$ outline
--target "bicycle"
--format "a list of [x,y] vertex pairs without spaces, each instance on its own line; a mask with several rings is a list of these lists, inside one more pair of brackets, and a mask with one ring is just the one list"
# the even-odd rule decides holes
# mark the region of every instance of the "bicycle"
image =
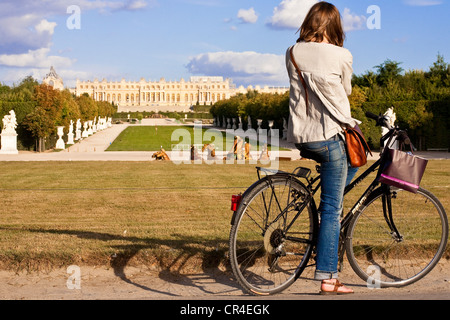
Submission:
[[[314,197],[320,187],[320,166],[316,166],[318,176],[312,177],[310,168],[298,167],[292,173],[257,167],[258,180],[241,195],[233,196],[232,205],[233,214],[231,222],[229,257],[233,273],[245,292],[254,295],[269,295],[279,293],[293,284],[300,276],[306,267],[315,266],[314,258],[320,219]],[[387,160],[388,148],[383,148],[380,153],[380,158],[345,188],[345,195],[358,185],[372,173],[377,171],[377,175],[346,215],[341,220],[339,251],[339,269],[342,269],[344,252],[351,267],[360,278],[375,287],[402,287],[413,283],[422,278],[432,270],[441,258],[445,250],[448,236],[448,222],[446,213],[440,201],[430,192],[420,187],[416,194],[380,183],[378,179]],[[411,143],[405,131],[389,125],[385,117],[367,113],[367,117],[376,120],[378,125],[387,127],[390,131],[380,139],[380,144],[390,146],[392,142]]]

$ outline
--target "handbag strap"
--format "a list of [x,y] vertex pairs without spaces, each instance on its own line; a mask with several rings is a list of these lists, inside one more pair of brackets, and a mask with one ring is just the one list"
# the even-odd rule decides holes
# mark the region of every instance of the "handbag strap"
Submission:
[[305,91],[306,108],[307,114],[308,112],[308,103],[309,105],[308,98],[308,92],[306,83],[302,75],[301,71],[296,63],[296,62],[293,55],[293,48],[295,47],[291,47],[290,51],[290,55],[291,61],[296,69],[298,74],[299,74],[300,80],[303,86]]

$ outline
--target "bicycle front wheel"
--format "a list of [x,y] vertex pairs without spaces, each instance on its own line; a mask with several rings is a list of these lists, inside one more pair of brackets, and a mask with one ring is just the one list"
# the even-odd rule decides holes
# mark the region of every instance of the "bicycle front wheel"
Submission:
[[305,186],[299,181],[288,176],[276,175],[260,179],[244,196],[235,217],[230,233],[230,261],[233,272],[240,284],[247,293],[255,295],[268,295],[281,292],[291,285],[301,273],[309,260],[313,246],[315,231],[317,227],[317,216],[313,208],[313,200]]
[[[444,208],[436,197],[428,191],[420,188],[416,194],[395,188],[380,187],[373,192],[352,220],[347,234],[346,247],[348,259],[353,269],[370,287],[401,287],[416,282],[430,272],[438,262],[445,250],[448,236],[448,221]],[[389,205],[392,209],[392,218],[388,216]]]

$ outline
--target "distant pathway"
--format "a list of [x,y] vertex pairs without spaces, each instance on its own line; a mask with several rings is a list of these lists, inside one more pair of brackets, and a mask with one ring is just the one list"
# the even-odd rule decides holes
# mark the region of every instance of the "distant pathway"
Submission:
[[[65,150],[57,152],[52,151],[41,153],[22,151],[15,155],[4,155],[0,154],[0,161],[148,161],[153,160],[151,156],[157,150],[144,152],[136,151],[135,152],[121,151],[116,152],[110,151],[105,151],[109,146],[130,124],[127,123],[123,124],[113,124],[112,127],[95,133],[91,136],[80,141]],[[141,124],[134,124],[130,126],[166,126],[183,125],[173,119],[143,119]],[[293,160],[300,160],[299,151],[295,149],[294,145],[281,140],[279,147],[292,149],[288,151],[279,151],[279,157],[291,158]],[[417,152],[416,154],[429,159],[450,159],[450,153],[446,152]],[[379,156],[378,152],[373,152],[373,157],[370,159],[375,159]]]

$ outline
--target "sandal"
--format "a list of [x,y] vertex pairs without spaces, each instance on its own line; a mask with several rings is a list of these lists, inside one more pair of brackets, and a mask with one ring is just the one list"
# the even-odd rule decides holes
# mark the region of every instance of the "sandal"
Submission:
[[327,280],[322,281],[320,294],[323,295],[338,295],[351,294],[355,292],[351,289],[346,287],[342,284],[336,279],[331,279]]

